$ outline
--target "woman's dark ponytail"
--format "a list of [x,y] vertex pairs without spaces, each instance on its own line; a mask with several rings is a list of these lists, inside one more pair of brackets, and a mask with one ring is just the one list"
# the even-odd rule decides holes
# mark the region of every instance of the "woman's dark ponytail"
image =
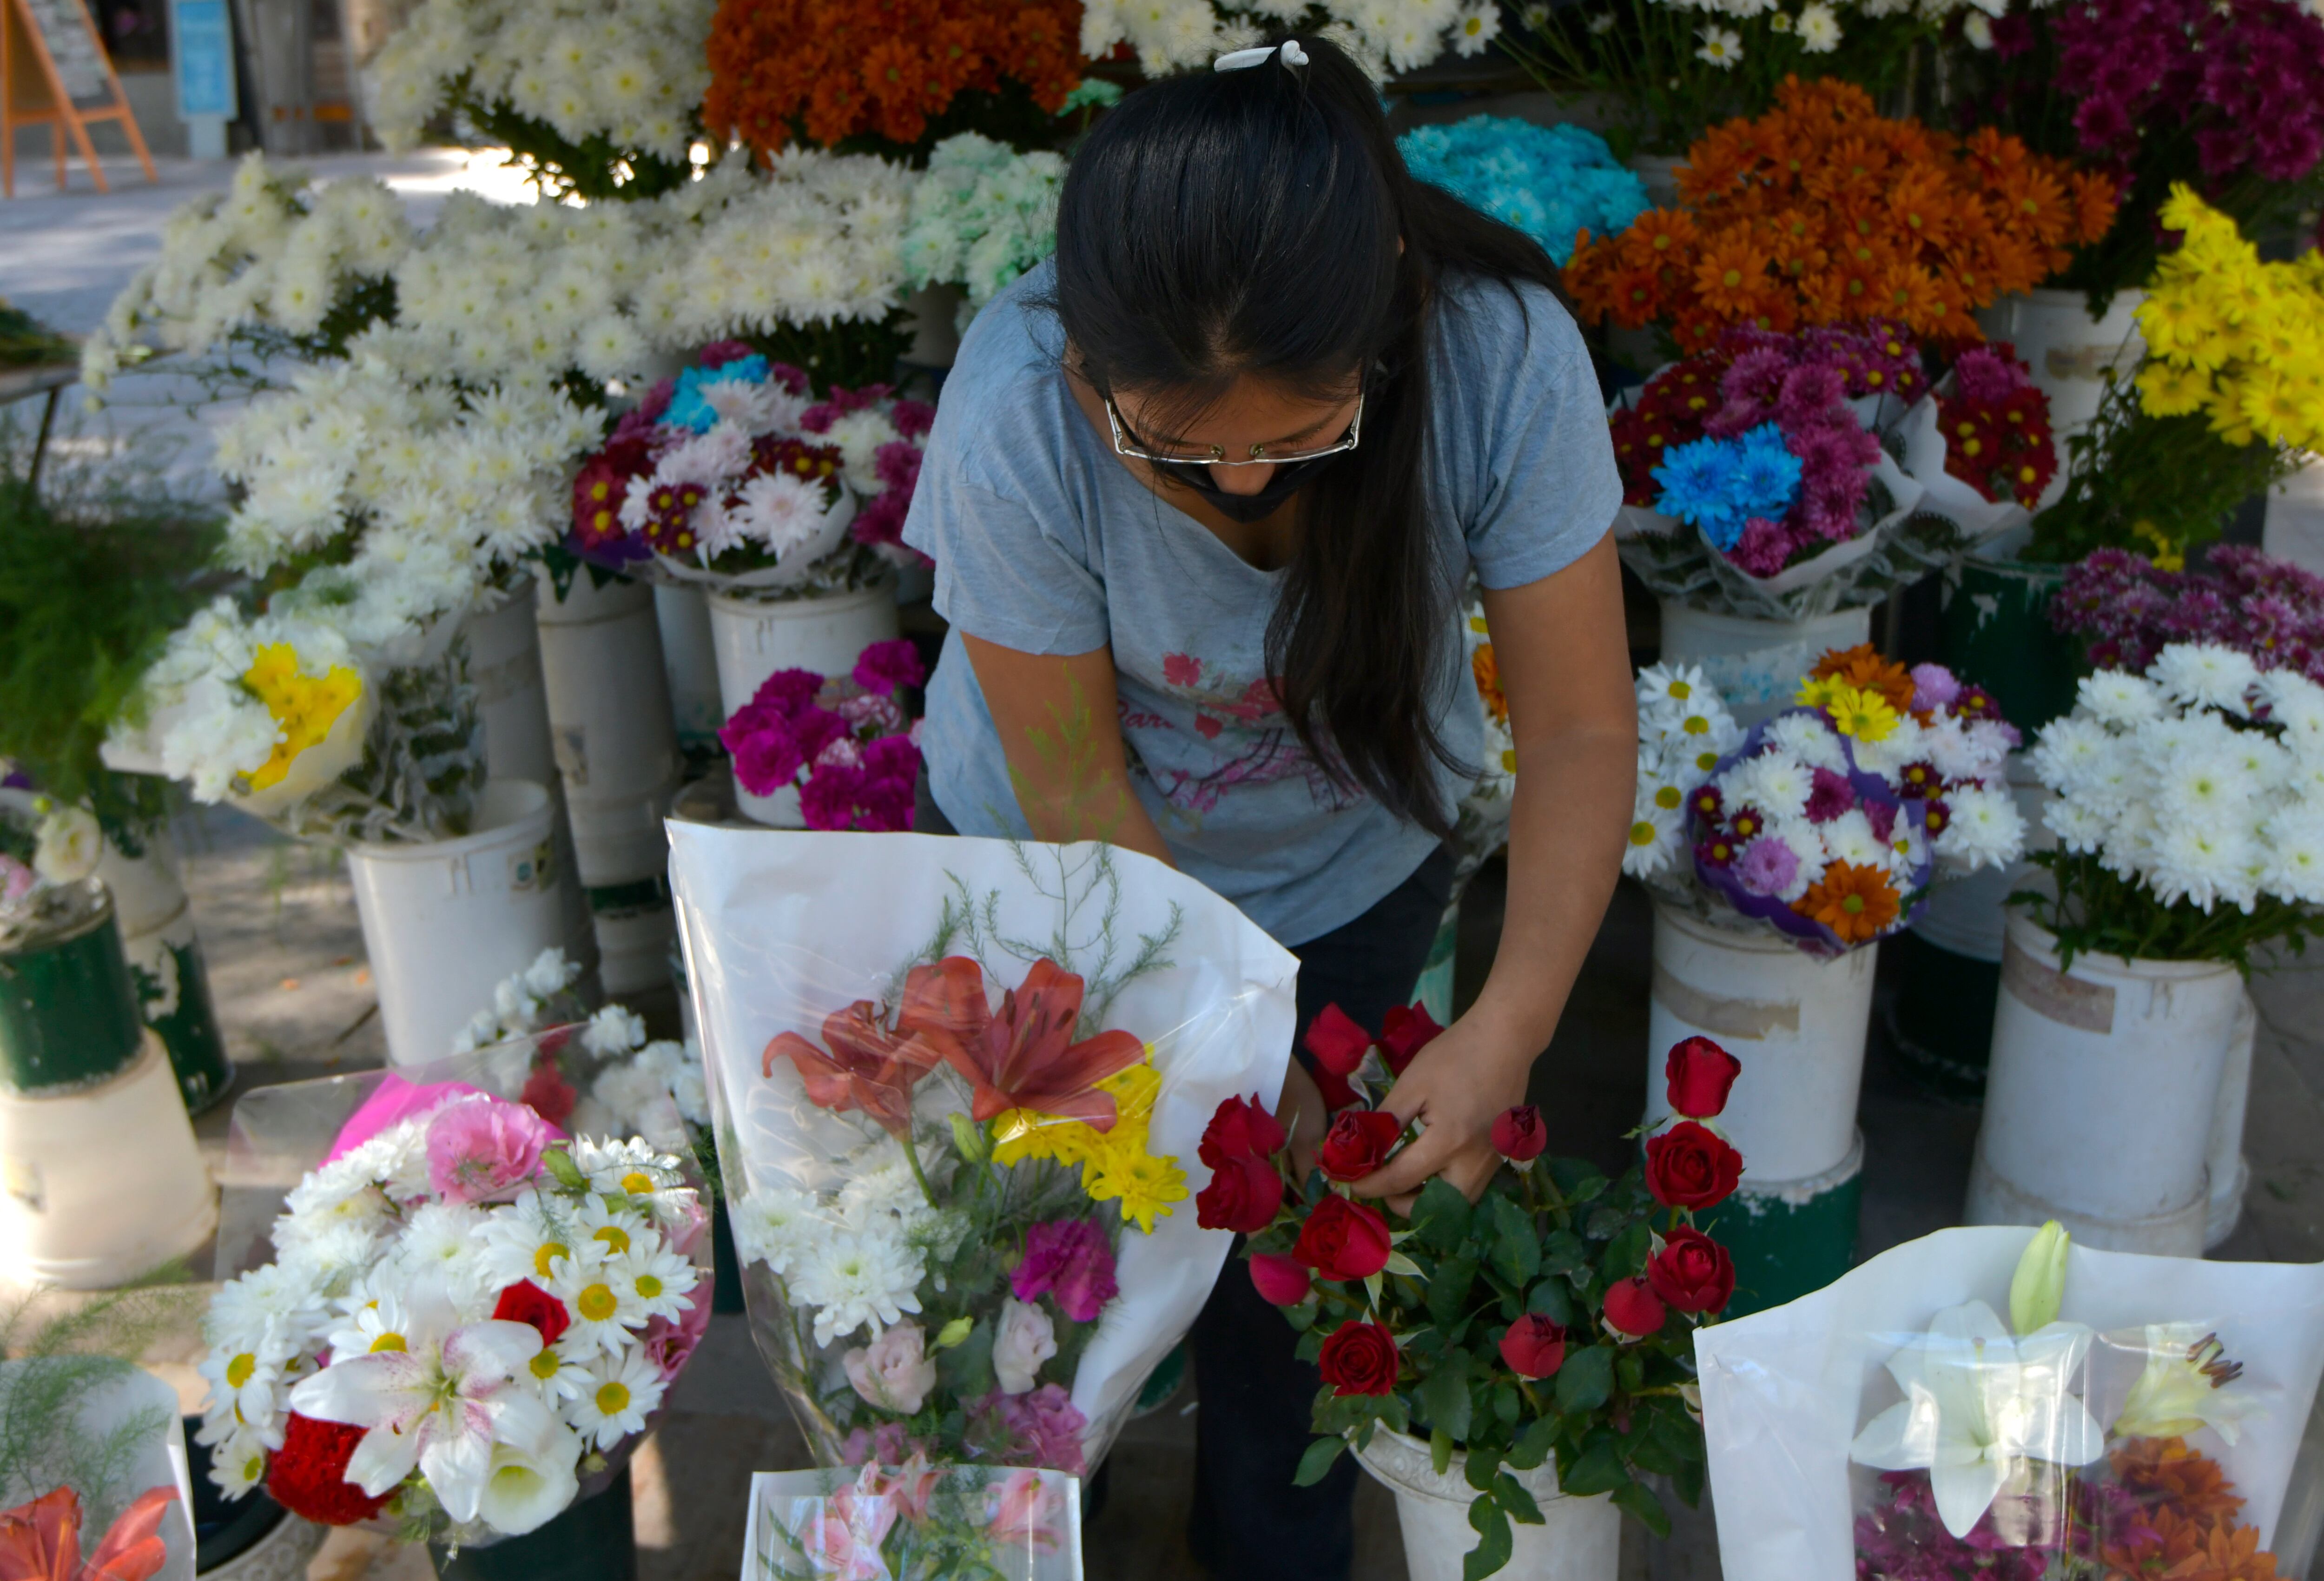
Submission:
[[1266,638],[1267,664],[1300,740],[1337,782],[1366,790],[1402,818],[1444,835],[1451,819],[1436,791],[1436,764],[1460,768],[1431,717],[1446,657],[1454,588],[1426,512],[1423,478],[1430,405],[1429,333],[1448,273],[1558,290],[1556,268],[1536,243],[1407,173],[1372,84],[1344,53],[1319,39],[1299,39],[1309,63],[1186,74],[1139,89],[1096,125],[1069,165],[1060,200],[1055,305],[1083,374],[1104,393],[1129,391],[1195,413],[1248,374],[1302,394],[1333,399],[1368,381],[1362,443],[1303,489],[1299,536]]

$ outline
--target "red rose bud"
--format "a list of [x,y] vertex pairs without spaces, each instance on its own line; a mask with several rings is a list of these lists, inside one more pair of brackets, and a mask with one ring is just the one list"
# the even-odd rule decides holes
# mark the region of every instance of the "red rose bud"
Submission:
[[1391,1072],[1400,1076],[1415,1056],[1445,1029],[1436,1024],[1424,1004],[1416,1002],[1413,1005],[1391,1007],[1385,1014],[1379,1040]]
[[1285,1132],[1270,1113],[1252,1100],[1236,1096],[1221,1102],[1197,1148],[1202,1161],[1215,1170],[1231,1158],[1273,1154],[1286,1144]]
[[1313,1289],[1310,1272],[1294,1257],[1277,1253],[1252,1253],[1248,1260],[1252,1283],[1265,1301],[1279,1307],[1296,1306],[1305,1299]]
[[273,1454],[267,1469],[266,1488],[272,1499],[293,1513],[323,1525],[349,1526],[375,1517],[392,1493],[373,1498],[344,1477],[352,1456],[368,1431],[364,1426],[314,1419],[293,1412],[287,1419],[283,1446]]
[[1735,1271],[1728,1251],[1699,1230],[1683,1225],[1669,1232],[1663,1250],[1649,1262],[1646,1276],[1652,1290],[1666,1305],[1682,1312],[1714,1314],[1725,1308],[1734,1290]]
[[1343,1077],[1355,1072],[1374,1040],[1335,1003],[1327,1004],[1312,1021],[1302,1041],[1324,1072]]
[[1530,1380],[1554,1374],[1565,1358],[1566,1331],[1563,1327],[1539,1314],[1526,1314],[1509,1326],[1499,1345],[1500,1356],[1518,1376]]
[[1646,1142],[1646,1180],[1655,1200],[1667,1207],[1701,1209],[1714,1206],[1735,1191],[1743,1167],[1740,1154],[1721,1138],[1692,1120],[1683,1120]]
[[540,1333],[544,1347],[554,1344],[570,1325],[571,1316],[563,1301],[527,1280],[510,1285],[501,1291],[491,1317],[494,1319],[519,1322],[531,1326]]
[[1343,1183],[1360,1180],[1380,1168],[1394,1151],[1403,1133],[1404,1122],[1388,1112],[1351,1107],[1339,1112],[1326,1135],[1318,1157],[1319,1167],[1329,1179]]
[[1604,1303],[1604,1315],[1608,1327],[1624,1343],[1633,1343],[1658,1333],[1666,1317],[1665,1305],[1644,1277],[1633,1277],[1618,1282],[1608,1290]]
[[1722,1111],[1742,1067],[1738,1059],[1708,1037],[1695,1036],[1684,1040],[1671,1048],[1665,1063],[1668,1102],[1674,1114],[1698,1120],[1713,1117]]
[[1539,1109],[1533,1105],[1512,1106],[1496,1118],[1491,1127],[1491,1140],[1496,1151],[1513,1163],[1526,1163],[1539,1156],[1546,1146],[1545,1127]]
[[1338,1395],[1385,1395],[1393,1391],[1399,1365],[1398,1352],[1393,1337],[1386,1327],[1367,1322],[1347,1322],[1323,1341],[1318,1356],[1319,1371]]
[[1273,1221],[1283,1199],[1282,1179],[1270,1160],[1250,1154],[1226,1158],[1214,1166],[1211,1180],[1196,1196],[1197,1221],[1202,1228],[1221,1229],[1249,1234],[1267,1228]]
[[1388,1223],[1375,1208],[1334,1194],[1327,1194],[1312,1212],[1299,1234],[1291,1255],[1327,1281],[1364,1280],[1384,1269],[1391,1251]]

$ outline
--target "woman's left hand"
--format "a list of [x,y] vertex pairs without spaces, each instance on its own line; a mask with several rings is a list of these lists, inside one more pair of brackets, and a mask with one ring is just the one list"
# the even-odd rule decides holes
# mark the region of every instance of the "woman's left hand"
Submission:
[[1524,1103],[1530,1068],[1539,1049],[1519,1046],[1523,1040],[1481,1022],[1473,1013],[1461,1018],[1421,1049],[1389,1090],[1379,1107],[1407,1122],[1418,1119],[1425,1129],[1383,1168],[1349,1188],[1357,1197],[1387,1197],[1398,1212],[1408,1212],[1421,1185],[1439,1175],[1475,1201],[1501,1161],[1490,1139],[1494,1121],[1508,1108]]

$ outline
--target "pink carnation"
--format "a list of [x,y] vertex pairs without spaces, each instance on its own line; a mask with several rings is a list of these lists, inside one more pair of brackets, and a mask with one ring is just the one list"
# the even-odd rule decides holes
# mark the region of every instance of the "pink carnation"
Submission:
[[443,1200],[456,1203],[484,1202],[513,1196],[516,1190],[538,1175],[544,1149],[556,1134],[531,1108],[487,1096],[459,1101],[439,1111],[428,1128],[426,1143],[430,1185]]
[[1119,1294],[1113,1255],[1100,1227],[1090,1220],[1070,1219],[1035,1225],[1028,1233],[1023,1259],[1010,1278],[1016,1299],[1029,1305],[1042,1294],[1049,1294],[1067,1318],[1084,1323],[1094,1321],[1106,1303]]

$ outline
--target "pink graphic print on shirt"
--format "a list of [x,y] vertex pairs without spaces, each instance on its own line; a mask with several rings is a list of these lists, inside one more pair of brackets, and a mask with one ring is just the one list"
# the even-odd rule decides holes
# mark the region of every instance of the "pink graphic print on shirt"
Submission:
[[[1221,744],[1219,766],[1203,774],[1175,769],[1154,777],[1171,807],[1196,818],[1215,809],[1229,790],[1299,777],[1305,780],[1316,804],[1334,811],[1353,804],[1354,797],[1333,781],[1304,747],[1284,717],[1281,702],[1271,682],[1260,676],[1238,685],[1231,678],[1213,675],[1205,682],[1204,661],[1187,653],[1170,653],[1164,657],[1163,672],[1167,688],[1194,712],[1194,729],[1207,741]],[[1143,714],[1139,722],[1172,728],[1170,722]],[[1238,739],[1223,740],[1232,731]]]

